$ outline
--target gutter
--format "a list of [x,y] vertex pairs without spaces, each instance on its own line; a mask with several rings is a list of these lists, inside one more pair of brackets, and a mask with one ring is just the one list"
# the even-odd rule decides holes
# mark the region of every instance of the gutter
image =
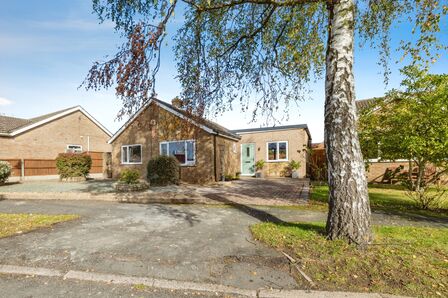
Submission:
[[239,138],[232,137],[227,135],[222,134],[216,131],[214,133],[215,136],[219,136],[221,137],[230,139],[238,142],[239,141],[241,140],[241,137]]

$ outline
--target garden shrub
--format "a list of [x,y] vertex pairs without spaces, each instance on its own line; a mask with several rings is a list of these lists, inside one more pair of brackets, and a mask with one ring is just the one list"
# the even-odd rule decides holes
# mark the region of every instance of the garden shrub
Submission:
[[258,160],[255,164],[256,171],[260,171],[264,168],[265,162],[264,160]]
[[90,156],[84,153],[60,153],[56,159],[56,165],[59,174],[61,178],[82,177],[86,177],[89,173],[92,164],[92,160]]
[[179,164],[177,159],[173,157],[169,156],[160,156],[150,160],[147,167],[148,176],[147,177],[151,184],[152,185],[160,185],[179,184]]
[[8,179],[11,174],[11,170],[12,170],[11,166],[8,162],[4,161],[0,161],[0,184],[1,184],[5,183],[7,179]]
[[136,169],[131,169],[127,168],[120,172],[120,174],[119,181],[126,184],[137,184],[139,181],[140,176],[140,172]]

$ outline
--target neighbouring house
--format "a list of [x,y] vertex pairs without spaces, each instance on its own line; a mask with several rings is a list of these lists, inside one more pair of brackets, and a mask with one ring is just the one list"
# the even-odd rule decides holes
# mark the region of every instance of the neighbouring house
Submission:
[[241,175],[250,176],[254,175],[255,171],[255,163],[259,160],[264,160],[265,164],[261,172],[267,177],[279,177],[292,175],[289,168],[289,163],[293,160],[300,162],[301,166],[298,171],[300,179],[306,177],[308,172],[308,150],[311,146],[311,136],[308,128],[306,124],[300,124],[298,125],[293,125],[245,129],[233,130],[234,133],[242,137],[239,143],[240,155],[240,167]]
[[[371,183],[391,183],[394,181],[391,181],[394,171],[396,171],[400,168],[402,168],[402,171],[409,171],[409,162],[407,159],[389,160],[383,160],[379,158],[369,158],[369,165],[366,173],[367,177],[367,181]],[[371,98],[369,99],[358,100],[355,102],[358,113],[363,110],[369,108],[374,107],[378,100],[382,98]]]
[[97,152],[99,157],[95,159],[93,166],[97,173],[102,173],[104,165],[100,164],[102,158],[100,153],[111,151],[111,146],[107,141],[111,138],[111,133],[100,123],[92,116],[80,106],[76,106],[70,108],[28,119],[5,116],[0,116],[0,160],[9,160],[13,166],[13,176],[45,176],[57,174],[55,166],[55,159],[59,153],[70,152]]
[[[368,160],[369,164],[366,173],[366,178],[369,183],[391,183],[389,177],[391,173],[392,173],[400,167],[402,167],[402,171],[409,171],[409,162],[407,159],[403,159],[392,161],[386,160],[382,160],[379,158],[373,158]],[[325,150],[324,143],[313,144],[313,151],[315,151],[315,157],[311,157],[315,163],[317,168],[326,169],[325,163],[326,165]],[[359,100],[355,101],[356,108],[358,112],[371,107],[381,98],[371,98],[367,99]]]
[[206,183],[221,180],[224,175],[228,174],[235,175],[239,170],[239,155],[238,144],[240,136],[213,122],[193,115],[181,108],[178,104],[174,105],[155,99],[151,99],[132,116],[113,136],[109,141],[112,146],[112,159],[113,177],[117,178],[124,168],[135,168],[139,170],[143,178],[147,178],[147,165],[149,160],[160,155],[170,155],[176,157],[180,164],[180,179],[185,182],[192,183]]

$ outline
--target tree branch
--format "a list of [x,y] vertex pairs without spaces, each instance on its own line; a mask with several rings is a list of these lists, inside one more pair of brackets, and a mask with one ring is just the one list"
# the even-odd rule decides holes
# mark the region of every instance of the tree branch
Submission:
[[215,5],[203,6],[196,4],[194,0],[182,0],[183,2],[192,6],[199,12],[205,12],[227,8],[245,4],[266,5],[271,5],[275,7],[279,7],[294,6],[302,4],[323,2],[321,3],[335,3],[340,0],[287,0],[283,1],[277,0],[236,0],[228,2]]
[[[221,58],[226,55],[229,51],[233,52],[237,47],[239,43],[246,39],[250,39],[254,38],[257,34],[261,32],[265,26],[266,26],[274,12],[275,12],[276,8],[275,6],[271,6],[271,8],[269,11],[267,16],[261,21],[261,25],[259,27],[249,34],[244,34],[239,37],[238,40],[231,45],[225,49],[226,50],[217,57]],[[269,8],[268,6],[263,13],[264,14]]]

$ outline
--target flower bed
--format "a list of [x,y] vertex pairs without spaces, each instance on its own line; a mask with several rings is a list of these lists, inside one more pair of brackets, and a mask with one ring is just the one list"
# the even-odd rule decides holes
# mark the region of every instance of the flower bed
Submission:
[[145,181],[138,181],[140,182],[130,184],[122,182],[118,182],[114,184],[114,187],[116,191],[121,192],[130,192],[141,191],[149,189],[149,183]]

